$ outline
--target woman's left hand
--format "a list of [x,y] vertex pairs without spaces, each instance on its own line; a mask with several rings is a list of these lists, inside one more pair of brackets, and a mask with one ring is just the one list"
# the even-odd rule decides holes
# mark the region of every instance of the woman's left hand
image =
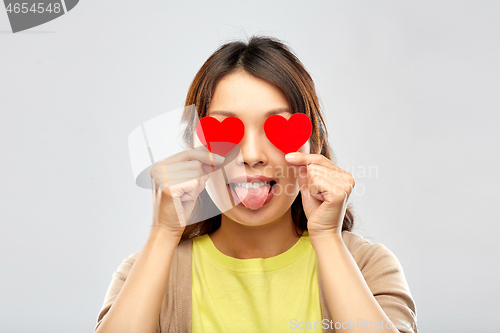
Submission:
[[348,199],[355,185],[354,177],[348,172],[342,169],[324,156],[320,154],[294,153],[286,154],[287,161],[293,165],[299,166],[298,180],[302,198],[303,207],[308,220],[307,227],[310,236],[332,233],[341,235],[342,229],[342,225],[346,210]]

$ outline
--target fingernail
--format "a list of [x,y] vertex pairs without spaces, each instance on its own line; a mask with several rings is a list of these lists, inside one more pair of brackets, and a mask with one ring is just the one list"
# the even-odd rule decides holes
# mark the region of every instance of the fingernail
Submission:
[[286,155],[285,154],[285,158],[288,160],[293,160],[295,158],[296,154],[297,153],[290,153]]
[[212,154],[215,161],[221,162],[225,160],[225,157],[219,156],[221,155],[213,154]]

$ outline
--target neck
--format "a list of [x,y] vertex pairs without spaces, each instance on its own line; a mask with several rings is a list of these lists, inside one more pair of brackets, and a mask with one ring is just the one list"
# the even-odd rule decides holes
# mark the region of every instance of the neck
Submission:
[[291,210],[288,210],[283,216],[273,222],[258,226],[243,225],[230,219],[226,215],[222,214],[221,225],[219,229],[209,235],[217,249],[224,254],[239,259],[266,258],[272,257],[280,254],[288,250],[299,240],[300,236],[297,236],[291,214]]

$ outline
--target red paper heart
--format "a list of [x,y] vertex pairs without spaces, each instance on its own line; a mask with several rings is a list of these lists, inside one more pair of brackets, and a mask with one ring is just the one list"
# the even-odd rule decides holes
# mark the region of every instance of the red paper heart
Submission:
[[211,152],[219,155],[224,156],[230,152],[242,139],[244,135],[244,124],[239,118],[233,117],[229,117],[220,122],[214,117],[207,116],[200,119],[197,126],[197,135],[203,145]]
[[264,125],[264,130],[269,141],[284,153],[287,154],[291,152],[295,152],[307,142],[312,132],[312,125],[308,116],[303,113],[294,113],[288,120],[280,115],[273,115],[267,119]]

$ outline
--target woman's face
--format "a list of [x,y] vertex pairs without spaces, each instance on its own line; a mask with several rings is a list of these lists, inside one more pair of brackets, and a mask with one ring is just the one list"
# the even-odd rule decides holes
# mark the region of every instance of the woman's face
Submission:
[[[273,145],[267,138],[264,131],[264,124],[267,118],[276,114],[280,115],[288,119],[293,114],[289,112],[289,105],[284,95],[279,88],[242,70],[238,70],[223,77],[217,84],[209,106],[207,115],[222,121],[226,118],[231,116],[239,118],[243,122],[245,130],[243,139],[239,144],[239,155],[230,154],[225,157],[227,161],[231,155],[233,159],[225,168],[227,183],[220,174],[209,180],[211,189],[207,188],[212,198],[218,198],[231,196],[236,204],[220,208],[222,204],[214,200],[216,204],[227,217],[236,222],[247,225],[263,225],[278,219],[289,210],[299,191],[297,179],[298,168],[286,163],[285,154]],[[298,150],[305,153],[310,153],[309,141]]]

